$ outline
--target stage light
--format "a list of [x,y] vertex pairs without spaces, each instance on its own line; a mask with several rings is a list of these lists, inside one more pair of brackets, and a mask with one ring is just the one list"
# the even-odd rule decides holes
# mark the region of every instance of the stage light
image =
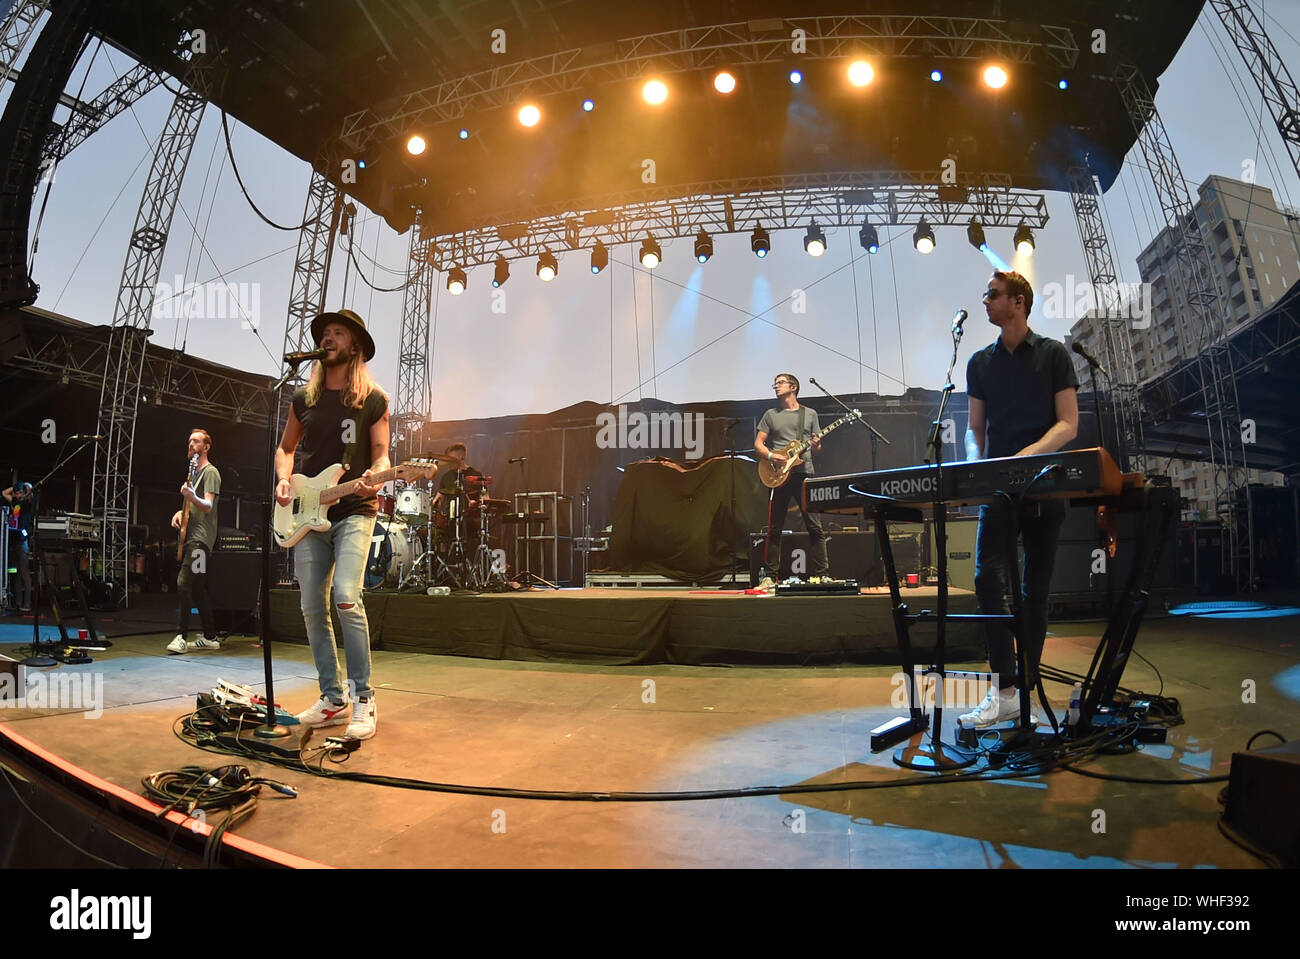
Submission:
[[1022,221],[1015,232],[1014,239],[1017,253],[1022,256],[1032,256],[1035,249],[1035,240],[1032,232],[1028,226]]
[[972,218],[967,230],[968,242],[981,252],[987,251],[987,244],[984,230],[981,224],[976,220]]
[[592,250],[591,256],[590,269],[593,274],[598,274],[608,265],[609,257],[608,251],[602,241],[598,240]]
[[539,256],[536,272],[538,277],[545,282],[549,282],[553,280],[558,272],[558,263],[555,256],[549,250],[545,250]]
[[366,165],[366,160],[362,159],[358,161],[358,169],[365,169],[367,164]]
[[878,252],[879,246],[879,241],[876,229],[870,223],[865,223],[859,233],[859,237],[860,245],[870,254],[874,254]]
[[825,234],[817,224],[813,223],[807,229],[804,244],[805,252],[814,257],[819,257],[825,252],[827,244]]
[[915,249],[921,254],[930,254],[935,248],[935,235],[923,216],[913,234],[913,241]]
[[943,78],[941,71],[937,69],[935,69],[930,72],[930,79],[934,82],[941,82]]
[[715,90],[720,93],[727,94],[733,92],[736,86],[736,80],[733,74],[726,71],[722,71],[715,75],[714,82]]
[[518,111],[518,119],[521,124],[526,127],[534,127],[540,120],[541,115],[538,107],[532,104],[526,104]]
[[864,87],[870,84],[874,78],[874,70],[870,63],[864,60],[854,60],[848,68],[848,77],[851,84],[858,87]]
[[701,264],[707,262],[713,253],[713,240],[702,227],[695,240],[694,247],[694,253],[697,260]]
[[803,78],[803,75],[801,71],[796,69],[792,69],[789,74],[789,79],[791,83],[797,85],[801,83]]
[[770,239],[767,231],[757,224],[751,235],[751,249],[756,256],[760,258],[764,258],[770,250]]
[[662,260],[662,251],[660,246],[651,234],[642,243],[639,256],[641,264],[647,269],[655,269]]
[[492,282],[492,287],[497,288],[504,284],[509,277],[509,269],[508,262],[502,254],[497,255],[495,262],[494,276]]
[[655,105],[661,104],[666,101],[668,94],[668,88],[661,80],[653,79],[645,83],[642,90],[643,98],[649,103]]
[[413,135],[408,138],[406,146],[409,154],[418,156],[425,152],[427,145],[423,137],[417,135]]
[[467,282],[467,276],[464,270],[458,266],[454,265],[452,269],[448,271],[446,285],[447,289],[451,295],[457,296],[463,294],[466,288]]
[[1005,70],[1001,67],[997,65],[990,65],[985,68],[982,75],[986,85],[994,89],[1000,89],[1005,86],[1008,81],[1008,76]]
[[1058,83],[1058,89],[1063,91],[1068,89],[1069,85],[1068,80],[1062,78]]
[[459,137],[462,141],[468,139],[469,135],[469,131],[463,127],[459,132]]
[[585,112],[591,112],[594,108],[594,100],[588,98],[583,101],[582,107]]

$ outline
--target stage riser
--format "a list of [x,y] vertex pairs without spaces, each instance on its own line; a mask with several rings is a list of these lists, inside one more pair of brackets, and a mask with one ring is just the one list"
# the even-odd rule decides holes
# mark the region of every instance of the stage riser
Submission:
[[[822,598],[718,596],[560,595],[551,593],[434,597],[369,592],[365,598],[373,649],[507,660],[593,664],[772,665],[897,664],[898,652],[888,594]],[[296,591],[274,590],[271,599],[273,635],[276,642],[307,642]],[[947,661],[981,661],[985,655],[982,635],[974,628],[949,628]],[[934,607],[934,591],[906,591],[903,597],[916,608]],[[974,612],[974,596],[959,592],[950,596],[951,612]],[[928,662],[932,629],[918,630],[918,659]]]

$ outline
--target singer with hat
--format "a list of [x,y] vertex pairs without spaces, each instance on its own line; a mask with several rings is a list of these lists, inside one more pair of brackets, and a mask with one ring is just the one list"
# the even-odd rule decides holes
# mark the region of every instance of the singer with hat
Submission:
[[[307,386],[295,391],[284,433],[275,454],[275,500],[286,507],[290,502],[294,455],[300,444],[303,456],[302,471],[311,476],[338,462],[346,468],[339,482],[360,481],[355,490],[329,508],[330,529],[310,532],[295,545],[294,564],[305,624],[318,675],[320,700],[296,718],[305,725],[323,727],[347,724],[346,737],[366,740],[376,735],[377,709],[372,685],[369,629],[361,590],[377,514],[377,493],[383,484],[371,482],[373,476],[389,468],[390,429],[388,399],[367,368],[377,349],[362,317],[348,309],[319,314],[312,322],[312,335],[322,355],[315,360]],[[342,629],[347,676],[346,687],[340,677],[331,614],[331,600]]]

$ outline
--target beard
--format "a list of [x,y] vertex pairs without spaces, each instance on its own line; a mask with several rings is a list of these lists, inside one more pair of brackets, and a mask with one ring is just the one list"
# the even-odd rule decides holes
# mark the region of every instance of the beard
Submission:
[[321,359],[322,366],[328,368],[346,367],[351,361],[352,355],[345,350],[341,349],[326,355],[328,356]]

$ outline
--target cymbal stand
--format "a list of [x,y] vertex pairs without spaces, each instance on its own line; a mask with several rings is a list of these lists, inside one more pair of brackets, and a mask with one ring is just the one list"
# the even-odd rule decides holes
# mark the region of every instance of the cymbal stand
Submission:
[[479,532],[479,542],[474,552],[474,558],[471,564],[470,573],[471,588],[481,591],[507,588],[507,581],[503,571],[496,567],[490,544],[490,532],[491,514],[487,507],[480,503]]

